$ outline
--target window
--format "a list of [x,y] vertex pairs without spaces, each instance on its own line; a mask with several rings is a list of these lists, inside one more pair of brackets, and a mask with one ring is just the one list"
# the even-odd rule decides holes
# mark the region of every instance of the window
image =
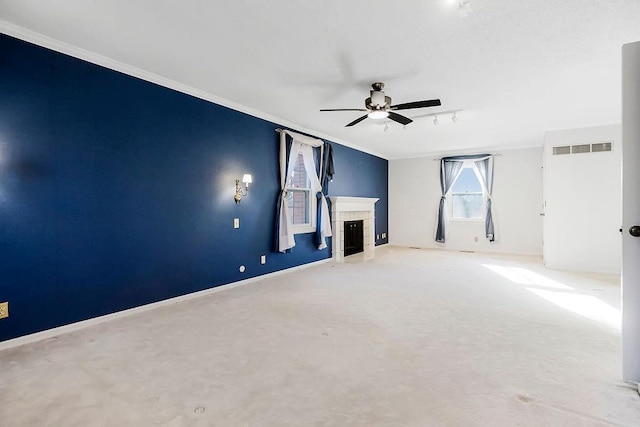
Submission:
[[295,233],[315,232],[316,212],[315,194],[312,192],[310,180],[306,172],[302,153],[298,154],[294,168],[290,176],[287,177],[287,182],[286,189],[287,193],[286,202],[294,232]]
[[472,163],[465,163],[451,190],[451,215],[452,219],[467,220],[483,220],[485,211],[484,204],[484,191],[477,172]]

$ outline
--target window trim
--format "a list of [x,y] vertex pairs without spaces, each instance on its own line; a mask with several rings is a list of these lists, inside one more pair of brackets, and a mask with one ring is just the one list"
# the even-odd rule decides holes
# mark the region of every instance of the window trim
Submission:
[[[479,171],[476,166],[474,160],[464,160],[460,175],[465,168],[472,169],[481,187],[482,191],[481,193],[474,192],[472,193],[467,192],[465,193],[454,193],[453,188],[455,185],[455,180],[452,185],[447,198],[447,215],[450,222],[473,223],[484,222],[486,218],[487,194],[487,189],[486,189]],[[482,216],[475,218],[453,217],[453,194],[481,194],[482,198],[482,204],[481,208]],[[456,182],[459,176],[459,174],[456,178]]]

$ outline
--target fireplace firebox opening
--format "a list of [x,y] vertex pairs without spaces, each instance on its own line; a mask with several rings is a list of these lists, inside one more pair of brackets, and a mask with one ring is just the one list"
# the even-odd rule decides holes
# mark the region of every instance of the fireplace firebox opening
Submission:
[[358,220],[354,221],[344,221],[344,256],[347,256],[362,252],[364,251],[364,243],[363,220]]

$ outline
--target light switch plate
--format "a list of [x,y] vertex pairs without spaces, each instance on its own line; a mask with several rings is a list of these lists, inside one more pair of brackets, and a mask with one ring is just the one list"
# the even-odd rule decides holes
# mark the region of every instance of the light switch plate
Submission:
[[266,255],[261,255],[261,256],[260,260],[261,264],[266,264]]
[[239,226],[239,218],[234,218],[233,223],[235,229],[239,228],[240,224]]

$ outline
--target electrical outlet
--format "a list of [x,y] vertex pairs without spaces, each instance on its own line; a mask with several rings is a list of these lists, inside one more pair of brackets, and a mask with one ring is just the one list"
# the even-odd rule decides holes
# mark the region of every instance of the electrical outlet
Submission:
[[384,233],[382,233],[382,237],[383,239],[386,238],[386,232]]
[[233,223],[234,228],[237,229],[240,227],[239,220],[239,218],[234,218]]
[[376,234],[376,240],[379,240],[380,239],[380,235],[378,234]]
[[475,236],[474,238],[474,242],[478,242],[478,236]]
[[266,255],[261,255],[261,256],[260,260],[261,264],[266,264]]
[[9,317],[9,311],[8,302],[4,302],[0,303],[0,319]]

